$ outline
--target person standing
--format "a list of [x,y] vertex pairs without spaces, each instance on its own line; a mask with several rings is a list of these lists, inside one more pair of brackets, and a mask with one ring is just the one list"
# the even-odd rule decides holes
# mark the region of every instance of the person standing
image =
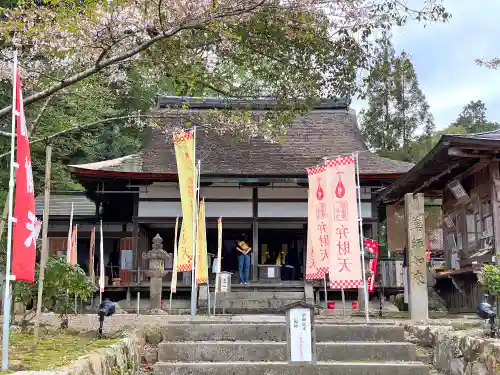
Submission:
[[242,234],[239,240],[236,241],[236,249],[238,253],[238,260],[239,272],[240,284],[247,285],[249,281],[250,263],[250,256],[249,254],[252,249],[246,242],[247,238],[247,234]]

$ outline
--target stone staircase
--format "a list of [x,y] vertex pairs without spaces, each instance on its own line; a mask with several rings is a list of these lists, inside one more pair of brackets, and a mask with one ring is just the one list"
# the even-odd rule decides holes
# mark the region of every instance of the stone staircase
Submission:
[[[271,314],[276,313],[285,306],[295,302],[305,299],[305,295],[303,285],[300,289],[290,288],[290,291],[278,290],[255,290],[250,287],[233,287],[233,291],[226,293],[218,293],[216,298],[217,306],[216,304],[217,313],[238,314]],[[199,298],[199,307],[201,311],[206,310],[208,306],[208,301],[206,295],[206,289],[200,289]],[[210,298],[211,311],[213,311],[214,296],[212,291]]]
[[158,349],[158,361],[154,367],[153,375],[285,375],[417,375],[429,375],[428,366],[417,360],[416,347],[404,341],[404,329],[393,325],[335,324],[320,322],[315,325],[317,365],[289,365],[287,359],[286,324],[244,323],[206,323],[170,324],[164,327],[163,340]]

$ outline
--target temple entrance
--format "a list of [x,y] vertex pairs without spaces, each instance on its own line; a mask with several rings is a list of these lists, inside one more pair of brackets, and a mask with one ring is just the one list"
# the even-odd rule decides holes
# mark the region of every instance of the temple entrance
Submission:
[[259,244],[258,265],[281,265],[281,280],[286,281],[301,280],[303,277],[304,267],[303,263],[305,247],[305,238],[303,229],[259,229]]

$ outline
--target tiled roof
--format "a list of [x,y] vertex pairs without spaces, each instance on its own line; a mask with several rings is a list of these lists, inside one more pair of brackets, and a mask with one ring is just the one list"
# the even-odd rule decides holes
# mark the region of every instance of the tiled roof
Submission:
[[[49,209],[51,217],[58,216],[70,216],[71,212],[71,204],[73,203],[74,216],[87,216],[91,217],[95,216],[95,210],[96,212],[95,204],[83,194],[66,194],[56,195],[50,195]],[[41,195],[35,198],[35,208],[37,216],[43,216],[44,196]]]
[[[231,135],[218,135],[201,127],[197,127],[196,142],[196,158],[201,160],[202,175],[249,175],[254,176],[277,175],[305,175],[306,168],[322,163],[324,157],[330,158],[359,151],[360,174],[395,174],[404,173],[411,168],[413,164],[380,157],[368,150],[359,131],[355,112],[348,109],[345,101],[331,101],[330,105],[319,106],[302,116],[296,118],[290,126],[283,143],[272,143],[261,137],[239,140]],[[149,129],[145,145],[140,153],[104,162],[72,166],[73,171],[84,170],[126,172],[164,173],[173,174],[177,173],[174,149],[172,142],[172,133],[179,125],[179,120],[173,114],[160,119],[158,128]],[[202,107],[199,102],[196,111],[198,116],[206,108],[213,107],[214,103],[204,101]],[[162,104],[171,105],[175,98],[167,97]],[[169,110],[158,108],[159,114]],[[160,108],[163,101],[159,100]]]

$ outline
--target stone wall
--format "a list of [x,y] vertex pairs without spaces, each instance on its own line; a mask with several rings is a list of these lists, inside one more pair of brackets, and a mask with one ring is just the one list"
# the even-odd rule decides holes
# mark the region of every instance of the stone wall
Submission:
[[405,327],[410,336],[410,341],[424,348],[430,349],[430,360],[435,368],[445,374],[454,375],[500,375],[500,339],[492,339],[481,337],[482,330],[478,329],[474,330],[461,329],[453,326],[419,326],[408,324]]
[[117,342],[107,347],[96,350],[82,357],[63,368],[57,370],[45,371],[21,371],[12,373],[12,375],[42,375],[47,374],[60,375],[133,375],[137,373],[144,358],[144,354],[146,346],[146,333],[140,330],[136,330]]

